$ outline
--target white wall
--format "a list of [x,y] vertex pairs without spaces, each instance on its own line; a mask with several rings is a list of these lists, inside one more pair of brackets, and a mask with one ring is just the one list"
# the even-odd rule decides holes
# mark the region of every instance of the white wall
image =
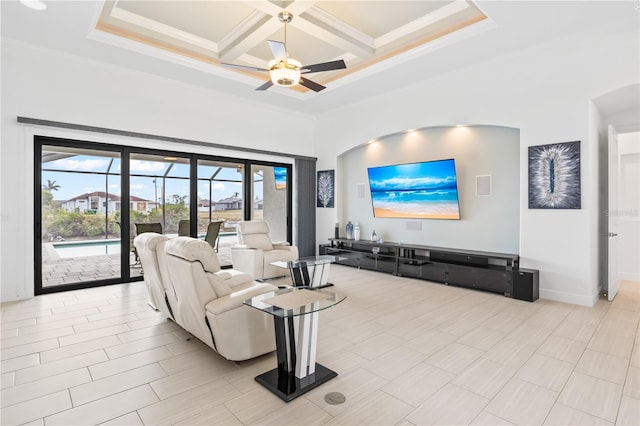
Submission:
[[[598,212],[598,149],[590,125],[590,100],[618,88],[639,82],[639,43],[636,31],[600,35],[586,34],[541,45],[418,83],[410,87],[331,111],[319,117],[315,135],[319,156],[318,169],[331,169],[337,166],[336,158],[345,151],[380,136],[414,128],[461,124],[482,124],[512,127],[520,130],[520,253],[522,266],[540,270],[540,296],[544,298],[592,306],[598,298],[598,267],[597,244]],[[582,210],[528,210],[527,205],[527,146],[581,140]],[[344,194],[337,192],[335,209],[318,209],[317,226],[317,241],[323,243],[331,234],[335,222],[345,220],[339,217]],[[344,177],[337,173],[337,182]]]
[[[359,222],[362,238],[368,238],[374,228],[377,235],[389,241],[474,250],[507,253],[519,253],[519,132],[515,129],[491,126],[472,127],[443,127],[420,129],[407,133],[394,134],[348,152],[340,156],[338,172],[342,178],[337,182],[343,195],[341,229],[344,236],[346,221]],[[374,218],[366,168],[386,165],[445,159],[455,159],[461,220],[425,220],[390,218]],[[476,179],[477,175],[491,175],[492,196],[476,196]],[[363,198],[358,198],[356,184],[362,184],[365,190]],[[327,229],[323,241],[331,234],[331,229]]]
[[620,174],[619,185],[619,221],[618,252],[618,273],[619,279],[640,282],[640,183],[640,132],[618,134],[619,170]]
[[216,143],[240,147],[247,147],[309,156],[313,155],[313,117],[286,110],[289,121],[286,132],[282,133],[281,119],[284,112],[276,109],[266,110],[264,106],[161,78],[27,45],[4,38],[2,42],[1,144],[0,155],[1,240],[0,253],[0,300],[5,301],[29,297],[33,294],[34,267],[33,250],[33,134],[39,134],[137,146],[143,146],[219,155],[292,163],[292,159],[163,142],[23,125],[16,122],[18,116],[72,123]]
[[[338,155],[371,139],[407,129],[458,124],[487,124],[520,129],[520,249],[522,266],[541,269],[541,297],[589,305],[598,298],[597,269],[597,223],[598,149],[590,127],[589,101],[612,90],[639,82],[639,43],[636,31],[606,34],[584,34],[527,49],[514,54],[451,72],[403,89],[334,110],[315,118],[289,111],[281,111],[169,80],[41,49],[2,38],[0,182],[0,301],[29,297],[33,290],[33,133],[170,149],[179,148],[171,143],[110,137],[19,125],[15,117],[22,116],[270,150],[307,155],[319,154],[318,170],[336,169]],[[575,140],[582,140],[582,210],[527,210],[527,146]],[[322,243],[332,233],[343,194],[336,192],[336,209],[317,209],[317,240]],[[188,146],[181,149],[230,156],[228,151]],[[283,112],[289,117],[287,132],[283,135],[279,126]]]

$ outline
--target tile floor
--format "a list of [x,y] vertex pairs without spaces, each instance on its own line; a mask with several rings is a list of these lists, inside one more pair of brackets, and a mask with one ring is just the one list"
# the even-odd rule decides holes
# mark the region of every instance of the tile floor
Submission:
[[[640,283],[625,282],[614,302],[599,301],[595,307],[589,308],[541,300],[531,304],[497,295],[334,265],[330,278],[348,297],[342,304],[321,313],[318,361],[339,373],[338,377],[287,405],[256,383],[253,377],[275,366],[274,354],[239,363],[227,361],[148,307],[143,282],[41,296],[25,301],[2,304],[0,425],[69,425],[137,425],[348,424],[409,425],[432,424],[640,424]],[[347,396],[344,405],[327,405],[323,395],[334,390]]]

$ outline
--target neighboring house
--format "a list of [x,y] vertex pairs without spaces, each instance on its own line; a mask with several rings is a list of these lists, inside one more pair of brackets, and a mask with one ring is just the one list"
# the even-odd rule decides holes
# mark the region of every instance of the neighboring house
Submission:
[[134,196],[130,196],[130,210],[147,213],[149,212],[158,206],[154,201],[148,200],[138,197]]
[[242,199],[238,197],[230,197],[214,202],[213,211],[234,210],[238,210],[242,209]]
[[209,201],[211,200],[198,198],[198,206],[197,208],[199,212],[208,212],[211,205],[211,202]]
[[[70,212],[85,212],[92,211],[98,213],[114,213],[121,209],[121,197],[114,194],[108,194],[102,191],[95,191],[97,192],[86,193],[72,198],[66,201],[60,203],[61,208]],[[130,209],[139,212],[150,212],[157,205],[152,201],[134,196],[130,196]]]
[[[229,197],[221,200],[212,202],[206,199],[198,199],[198,211],[208,212],[211,207],[211,211],[242,210],[242,199],[239,197]],[[263,199],[257,199],[253,201],[253,208],[259,210],[263,208]]]

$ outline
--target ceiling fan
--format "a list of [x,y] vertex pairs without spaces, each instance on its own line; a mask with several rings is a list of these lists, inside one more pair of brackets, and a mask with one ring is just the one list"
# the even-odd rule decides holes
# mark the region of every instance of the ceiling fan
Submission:
[[262,71],[269,72],[271,79],[254,90],[263,91],[274,85],[289,87],[299,84],[316,92],[323,90],[325,86],[303,77],[302,74],[304,74],[341,69],[347,68],[344,60],[339,60],[304,66],[298,61],[289,57],[286,47],[287,33],[286,34],[287,24],[293,20],[293,15],[287,11],[282,11],[278,14],[278,18],[284,25],[284,43],[278,41],[268,40],[268,43],[274,57],[268,64],[269,69],[226,63],[221,63],[221,66],[232,68],[254,71]]

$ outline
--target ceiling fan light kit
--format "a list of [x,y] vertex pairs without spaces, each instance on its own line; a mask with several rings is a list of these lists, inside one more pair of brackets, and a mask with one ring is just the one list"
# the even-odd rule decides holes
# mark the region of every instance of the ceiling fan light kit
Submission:
[[299,84],[301,75],[301,63],[294,59],[280,60],[275,59],[269,62],[270,77],[273,84],[286,87]]
[[247,66],[235,64],[221,63],[221,66],[252,71],[268,71],[271,79],[254,90],[259,91],[263,91],[274,85],[289,87],[295,86],[299,84],[318,93],[326,87],[301,76],[303,74],[341,69],[347,68],[344,60],[337,60],[304,66],[298,61],[290,57],[286,48],[287,34],[287,23],[291,22],[293,16],[290,12],[283,10],[278,14],[278,18],[284,25],[284,42],[269,40],[268,43],[274,57],[268,64],[268,69],[264,69],[251,66]]

